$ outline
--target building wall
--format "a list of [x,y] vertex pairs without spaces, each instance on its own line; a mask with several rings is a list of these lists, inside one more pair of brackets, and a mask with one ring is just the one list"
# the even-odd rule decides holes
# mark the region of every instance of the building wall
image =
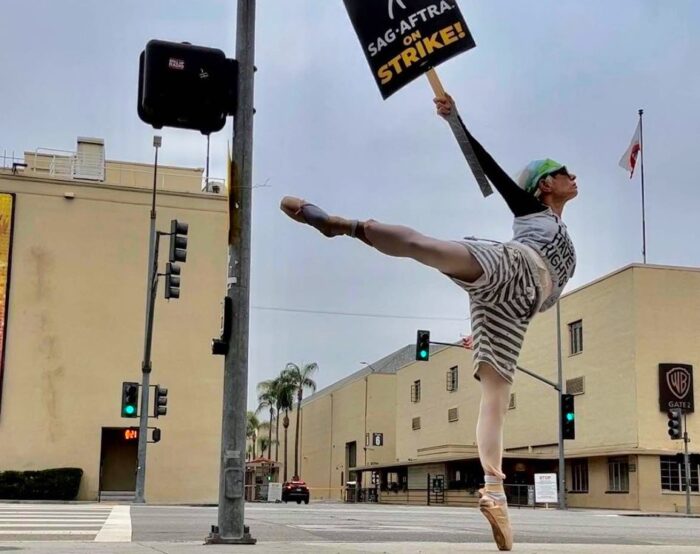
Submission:
[[[143,350],[150,197],[148,189],[115,187],[107,183],[89,183],[35,178],[28,174],[16,176],[0,174],[0,191],[16,193],[15,222],[0,429],[0,469],[25,470],[67,466],[80,467],[85,471],[78,498],[95,499],[98,492],[101,427],[128,427],[139,420],[120,418],[121,381],[140,381]],[[151,384],[161,383],[169,389],[168,415],[149,424],[162,428],[162,441],[148,446],[146,497],[151,502],[215,502],[218,489],[221,411],[222,359],[210,354],[210,340],[219,332],[221,300],[225,292],[227,214],[223,197],[200,194],[197,187],[190,193],[161,193],[158,199],[158,229],[168,230],[171,217],[189,222],[188,262],[183,265],[181,299],[169,303],[164,300],[161,282],[155,308]],[[167,237],[161,240],[160,270],[167,258]],[[69,191],[76,195],[72,201],[63,197]]]
[[[416,361],[398,371],[396,378],[396,434],[397,440],[396,459],[404,461],[415,460],[429,452],[433,455],[447,454],[451,452],[461,452],[475,448],[475,430],[480,394],[478,383],[472,376],[473,370],[471,352],[460,347],[448,347],[431,355],[428,362]],[[453,366],[458,366],[458,387],[455,392],[446,391],[446,373]],[[411,387],[417,379],[421,382],[421,397],[419,402],[411,402]],[[453,422],[448,422],[448,412],[449,408],[457,408],[459,419]],[[412,419],[420,416],[421,429],[413,430]]]
[[[636,393],[638,398],[637,415],[639,425],[640,445],[646,448],[683,452],[683,441],[670,441],[667,432],[667,414],[659,407],[659,384],[658,363],[681,363],[693,365],[693,372],[696,407],[700,399],[700,300],[700,270],[682,270],[667,268],[634,268],[634,288],[636,312],[635,330],[637,341],[635,362],[638,378]],[[700,437],[700,414],[696,413],[687,415],[688,432],[691,437]],[[691,451],[699,452],[698,448],[691,443]]]
[[[579,453],[594,449],[637,447],[637,416],[635,386],[635,357],[633,271],[624,271],[561,298],[560,311],[563,376],[564,380],[585,376],[585,394],[575,396],[576,424],[576,439],[565,443],[566,450],[571,453]],[[544,444],[557,445],[557,394],[553,388],[519,371],[514,389],[517,408],[509,413],[509,423],[505,432],[506,448],[538,446]],[[521,366],[532,370],[552,381],[557,382],[556,307],[535,317],[529,328],[520,361]],[[570,355],[569,324],[578,320],[583,321],[583,352]]]
[[[658,408],[658,363],[675,361],[697,365],[700,355],[697,334],[700,323],[700,270],[634,265],[568,293],[560,302],[563,380],[584,376],[584,393],[576,396],[576,439],[565,443],[566,455],[588,458],[589,492],[568,494],[571,507],[680,511],[684,504],[683,493],[661,492],[659,456],[682,450],[682,441],[670,441],[666,434],[666,416]],[[392,461],[400,465],[422,460],[426,463],[409,467],[410,481],[416,485],[441,458],[466,459],[475,458],[475,429],[480,394],[478,382],[472,378],[471,352],[459,348],[447,348],[432,354],[429,362],[412,362],[400,368],[395,375],[396,459],[379,462],[388,467]],[[553,388],[519,371],[514,383],[515,408],[508,411],[504,439],[509,457],[557,459],[557,396]],[[529,328],[520,362],[522,366],[556,383],[557,379],[556,309],[537,315]],[[364,389],[356,383],[339,385],[333,394],[338,397],[341,390],[355,399],[334,404],[333,422],[357,420],[352,410],[363,404]],[[622,493],[609,491],[609,457],[623,455],[630,461],[629,491]],[[569,323],[583,321],[583,351],[573,355],[570,350]],[[446,391],[446,372],[455,364],[459,369],[459,386],[456,392]],[[424,500],[409,493],[383,493],[382,498],[393,503]],[[421,380],[421,401],[411,402],[411,384]],[[448,408],[459,409],[459,421],[448,423]],[[696,418],[693,414],[688,419],[690,433],[698,433]],[[412,430],[412,418],[421,417],[421,430]],[[333,468],[344,461],[334,453]],[[700,502],[700,495],[693,494],[693,504]],[[571,470],[569,466],[567,482],[571,486]]]
[[[637,456],[629,456],[627,461],[630,465],[629,480],[629,492],[609,492],[609,481],[608,457],[599,456],[588,458],[588,479],[589,489],[588,493],[576,493],[568,492],[567,497],[567,502],[570,507],[577,508],[603,508],[625,510],[640,510],[640,474]],[[567,467],[567,484],[571,484],[571,468]],[[657,498],[660,489],[656,491]]]
[[[393,461],[395,457],[395,396],[394,375],[389,374],[362,372],[366,373],[349,382],[341,388],[330,391],[322,391],[302,403],[301,417],[302,423],[300,453],[300,477],[306,481],[311,490],[312,497],[316,499],[342,499],[345,482],[349,479],[349,468],[346,458],[346,444],[356,441],[356,464],[360,466]],[[296,406],[294,412],[290,412],[288,474],[291,479],[294,467],[294,431],[296,427]],[[383,432],[384,444],[380,447],[369,446],[365,451],[365,433]]]

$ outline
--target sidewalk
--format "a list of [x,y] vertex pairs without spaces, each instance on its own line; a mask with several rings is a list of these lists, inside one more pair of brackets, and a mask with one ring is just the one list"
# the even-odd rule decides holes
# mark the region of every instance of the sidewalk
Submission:
[[[291,542],[259,542],[255,545],[240,546],[204,545],[200,542],[194,543],[183,542],[179,543],[166,542],[112,543],[54,541],[52,542],[0,542],[0,553],[6,550],[27,553],[66,554],[150,554],[156,552],[164,554],[271,553],[300,554],[314,553],[333,554],[363,554],[421,554],[464,553],[493,554],[499,552],[493,543],[373,543]],[[524,554],[557,553],[578,554],[625,553],[634,554],[641,553],[696,554],[700,553],[700,546],[652,546],[589,544],[530,544],[522,543],[515,545],[513,551]]]

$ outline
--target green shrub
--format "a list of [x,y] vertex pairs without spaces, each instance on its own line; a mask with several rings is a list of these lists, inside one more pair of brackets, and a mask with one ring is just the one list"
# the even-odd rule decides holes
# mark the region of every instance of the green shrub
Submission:
[[0,499],[41,500],[73,500],[77,496],[83,472],[81,468],[60,468],[35,471],[8,471],[0,472]]

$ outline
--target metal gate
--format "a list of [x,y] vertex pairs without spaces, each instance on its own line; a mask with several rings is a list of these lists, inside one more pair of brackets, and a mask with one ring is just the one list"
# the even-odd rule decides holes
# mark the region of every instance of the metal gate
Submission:
[[445,504],[445,489],[444,484],[445,478],[443,474],[435,475],[427,474],[427,505],[436,504]]

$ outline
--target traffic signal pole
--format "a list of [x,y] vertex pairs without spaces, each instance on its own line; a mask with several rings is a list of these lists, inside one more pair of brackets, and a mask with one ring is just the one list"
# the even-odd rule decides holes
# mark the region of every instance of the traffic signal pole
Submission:
[[248,382],[249,295],[251,227],[253,120],[254,112],[254,76],[255,0],[237,0],[236,58],[239,64],[238,83],[238,100],[234,116],[232,174],[229,204],[230,215],[229,250],[227,277],[227,294],[232,306],[232,317],[225,356],[223,390],[222,435],[220,466],[218,525],[213,527],[206,540],[206,544],[256,544],[244,523],[247,386]]
[[158,154],[158,149],[161,145],[161,137],[154,136],[155,157],[153,179],[152,204],[150,215],[149,251],[148,268],[148,276],[146,296],[146,312],[144,350],[144,356],[142,364],[141,406],[138,445],[135,503],[145,503],[145,479],[147,444],[149,395],[151,364],[151,351],[153,327],[153,318],[155,303],[155,296],[157,285],[157,271],[158,245],[156,225],[156,193]]
[[686,494],[686,514],[691,514],[691,499],[690,495],[691,487],[691,475],[688,448],[688,444],[690,441],[687,431],[687,412],[684,411],[684,432],[683,436],[684,444],[684,466],[686,482],[686,486],[685,490]]
[[557,393],[558,399],[558,413],[559,417],[558,436],[559,464],[559,509],[564,510],[567,508],[565,495],[566,491],[565,459],[564,446],[564,424],[562,398],[563,390],[563,366],[562,362],[560,304],[557,300],[556,309],[557,341],[557,359],[558,381]]

